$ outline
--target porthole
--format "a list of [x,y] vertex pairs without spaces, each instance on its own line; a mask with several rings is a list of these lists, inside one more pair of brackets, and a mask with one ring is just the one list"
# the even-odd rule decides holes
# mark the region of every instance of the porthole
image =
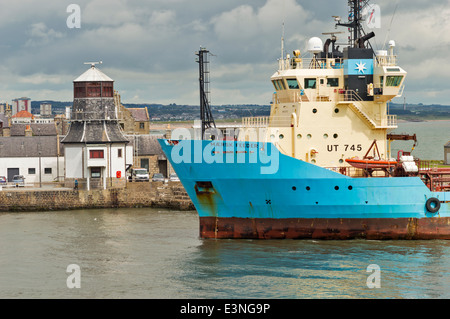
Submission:
[[297,139],[301,139],[302,137],[302,135],[301,134],[297,134]]
[[324,134],[323,137],[325,139],[329,138],[328,137],[328,134]]
[[315,107],[312,111],[313,113],[317,113],[317,109]]
[[339,159],[339,163],[341,164],[345,161],[343,159]]
[[335,186],[334,188],[335,190],[339,190],[339,186]]
[[270,137],[271,139],[275,139],[275,135],[273,134],[271,134]]
[[308,186],[306,186],[306,190],[309,191],[310,191],[310,187]]
[[352,190],[354,188],[351,186],[352,185],[348,186],[348,190]]
[[282,135],[281,133],[279,136],[279,139],[283,139],[284,137],[283,133]]
[[333,134],[333,138],[336,138],[334,139],[338,138],[338,134],[334,133],[336,134]]
[[315,164],[317,162],[315,161],[317,160],[313,159],[312,158],[311,163]]
[[340,109],[339,111],[339,108],[335,108],[334,111],[335,113],[339,113]]
[[295,185],[294,187],[293,185],[292,190],[294,190],[295,192],[296,188]]
[[312,135],[311,137],[311,134],[308,134],[307,137],[309,139],[311,139]]

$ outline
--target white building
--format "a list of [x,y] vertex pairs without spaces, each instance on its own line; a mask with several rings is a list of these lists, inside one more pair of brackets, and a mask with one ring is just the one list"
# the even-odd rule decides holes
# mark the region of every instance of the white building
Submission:
[[13,136],[9,137],[0,137],[0,176],[5,176],[10,183],[14,175],[24,175],[26,185],[31,186],[41,186],[46,183],[50,183],[60,180],[64,175],[64,157],[57,136]]
[[65,148],[65,178],[66,186],[74,185],[76,179],[80,188],[104,188],[121,185],[126,182],[126,170],[133,162],[133,152],[131,146],[127,146],[128,141],[122,133],[117,117],[113,94],[113,80],[99,70],[92,63],[92,67],[74,81],[74,98],[71,117],[71,124],[68,133],[62,142]]
[[52,105],[49,103],[41,103],[40,106],[40,116],[44,117],[53,115],[52,114]]

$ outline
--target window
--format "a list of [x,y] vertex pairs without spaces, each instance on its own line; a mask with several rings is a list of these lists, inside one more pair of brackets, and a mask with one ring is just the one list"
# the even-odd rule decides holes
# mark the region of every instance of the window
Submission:
[[280,90],[285,90],[286,88],[285,84],[283,80],[277,80],[278,84],[278,85],[280,88]]
[[339,78],[328,78],[327,81],[327,86],[330,87],[338,87],[339,85]]
[[149,159],[147,158],[143,158],[141,159],[140,160],[140,164],[141,168],[145,168],[148,172],[149,168]]
[[118,158],[122,158],[122,149],[118,149]]
[[298,83],[296,79],[286,79],[288,86],[289,89],[299,89],[299,87]]
[[276,91],[280,90],[279,86],[278,85],[278,81],[272,81],[273,84],[275,88],[275,90],[278,90]]
[[139,123],[139,127],[140,129],[144,129],[145,127],[145,123]]
[[305,78],[304,83],[305,83],[304,87],[306,88],[304,89],[315,89],[316,87],[316,79],[310,78]]
[[102,150],[90,150],[90,158],[104,158],[104,151]]
[[44,174],[52,174],[52,168],[44,168]]
[[387,76],[386,79],[386,86],[399,86],[403,78],[403,76]]
[[34,168],[28,168],[28,173],[29,175],[33,175],[36,174],[36,169]]
[[100,178],[101,176],[101,168],[99,167],[92,167],[91,170],[91,177],[94,178]]

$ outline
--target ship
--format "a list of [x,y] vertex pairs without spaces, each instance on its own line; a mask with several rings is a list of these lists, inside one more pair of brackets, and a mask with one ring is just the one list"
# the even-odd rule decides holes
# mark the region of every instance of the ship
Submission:
[[242,126],[237,131],[223,132],[197,137],[190,136],[190,131],[173,132],[171,137],[158,141],[198,212],[200,238],[231,239],[364,239],[382,240],[450,239],[450,168],[436,167],[415,157],[412,150],[391,154],[391,143],[400,140],[416,140],[416,136],[392,133],[398,127],[396,115],[389,114],[388,102],[403,94],[407,72],[398,65],[395,53],[395,41],[389,41],[389,50],[374,50],[370,42],[376,33],[364,31],[365,12],[376,18],[376,7],[370,5],[369,1],[348,0],[348,21],[343,22],[340,17],[334,16],[335,24],[348,30],[348,41],[343,44],[336,41],[342,32],[325,32],[325,41],[318,37],[309,38],[305,55],[298,50],[286,55],[282,44],[282,54],[278,61],[278,69],[270,78],[274,88],[269,117],[243,117]]

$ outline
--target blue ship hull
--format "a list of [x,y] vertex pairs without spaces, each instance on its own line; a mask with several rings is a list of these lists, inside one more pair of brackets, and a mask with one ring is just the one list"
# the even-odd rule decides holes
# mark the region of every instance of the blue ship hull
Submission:
[[308,238],[341,239],[361,238],[380,239],[450,239],[450,192],[433,192],[417,177],[354,178],[281,154],[271,143],[187,140],[180,141],[159,140],[160,144],[197,210],[200,220],[200,238]]

